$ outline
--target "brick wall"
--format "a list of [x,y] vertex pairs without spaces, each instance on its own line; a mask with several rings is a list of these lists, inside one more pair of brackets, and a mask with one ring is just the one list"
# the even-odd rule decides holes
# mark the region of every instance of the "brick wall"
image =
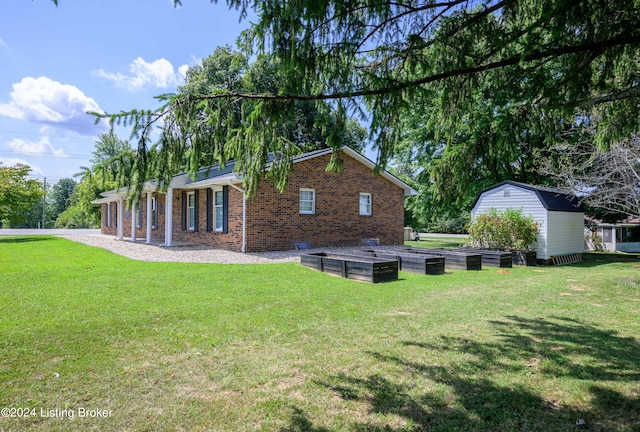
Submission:
[[[111,205],[112,210],[111,227],[106,227],[106,213],[108,208],[108,204],[101,204],[102,211],[101,234],[117,236],[117,224],[121,223],[120,221],[116,222],[118,214],[117,206],[117,202],[112,202]],[[153,194],[157,197],[158,203],[158,227],[152,230],[151,237],[155,240],[164,240],[164,217],[165,195],[161,194]],[[136,222],[136,239],[146,239],[146,219],[147,215],[146,194],[144,194],[141,201],[142,221],[142,226],[138,228]],[[131,217],[130,210],[124,210],[123,231],[123,237],[131,237]]]
[[[339,174],[326,172],[330,154],[296,163],[286,191],[282,194],[266,180],[262,181],[256,196],[247,203],[247,253],[274,250],[288,250],[293,248],[293,242],[304,241],[312,242],[314,247],[361,245],[364,238],[379,238],[381,245],[403,244],[404,210],[404,191],[349,156],[344,155],[344,171]],[[299,214],[299,192],[300,188],[314,189],[316,195],[315,214]],[[359,193],[370,193],[372,197],[372,216],[359,216]]]
[[110,206],[106,203],[101,204],[101,234],[117,236],[116,216],[117,218],[117,203],[112,201],[111,206],[111,226],[107,226],[107,212]]
[[[364,238],[378,238],[381,245],[403,244],[404,210],[404,191],[382,177],[374,174],[371,169],[345,154],[344,159],[344,172],[336,174],[325,171],[330,155],[321,156],[296,163],[286,191],[282,194],[263,178],[256,196],[247,201],[247,252],[257,252],[292,249],[294,242],[310,241],[316,247],[361,245]],[[200,189],[198,195],[198,230],[183,230],[183,219],[182,190],[176,188],[173,193],[173,231],[173,240],[204,244],[213,247],[241,252],[242,242],[242,193],[229,186],[228,205],[228,233],[207,232],[206,222],[207,216],[206,189]],[[299,214],[299,192],[300,188],[315,189],[315,214]],[[165,194],[158,194],[158,229],[152,231],[152,239],[164,239],[166,207]],[[360,193],[370,193],[372,198],[372,216],[359,215]],[[142,199],[143,223],[136,231],[138,240],[146,238],[146,199]],[[102,233],[117,235],[115,223],[109,229],[105,225],[106,204],[102,204],[103,216]],[[131,219],[126,217],[123,223],[125,238],[131,235]]]
[[216,232],[207,232],[206,227],[207,210],[206,201],[206,189],[200,189],[198,193],[198,227],[197,231],[187,230],[183,230],[183,217],[182,190],[178,189],[174,189],[173,214],[173,241],[180,241],[191,242],[208,245],[208,246],[240,252],[242,244],[242,193],[229,186],[228,199],[228,233]]

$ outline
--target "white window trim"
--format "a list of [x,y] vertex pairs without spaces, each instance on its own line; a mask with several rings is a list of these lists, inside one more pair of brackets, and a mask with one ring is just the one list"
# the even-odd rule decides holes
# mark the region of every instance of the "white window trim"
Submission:
[[[195,192],[187,192],[186,197],[187,202],[186,205],[187,229],[187,230],[194,231],[195,229]],[[190,198],[193,197],[193,207],[189,207]],[[192,221],[192,219],[189,214],[193,211],[193,225],[191,225]]]
[[[213,216],[212,214],[213,222],[213,232],[223,232],[224,226],[224,205],[223,188],[213,188],[213,203],[212,208]],[[222,197],[222,201],[220,205],[216,205],[216,194],[220,193]],[[223,212],[219,221],[217,215],[217,208],[221,208]],[[218,221],[221,224],[218,228]]]
[[[372,197],[371,193],[360,193],[359,196],[359,214],[362,216],[371,216],[372,214]],[[366,196],[367,198],[368,196],[368,212],[363,212],[362,204],[362,198]]]
[[[315,206],[316,196],[315,189],[304,188],[300,188],[299,193],[299,213],[302,214],[315,214]],[[304,192],[310,192],[312,193],[312,197],[311,201],[307,200],[302,201],[301,197],[301,193]],[[303,210],[302,208],[302,204],[303,202],[307,203],[311,202],[311,210]]]

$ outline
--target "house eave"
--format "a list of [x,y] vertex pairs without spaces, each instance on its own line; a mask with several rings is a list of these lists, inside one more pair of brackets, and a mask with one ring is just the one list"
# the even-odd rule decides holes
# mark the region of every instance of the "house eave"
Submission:
[[225,175],[211,178],[189,183],[188,181],[178,183],[177,181],[175,184],[172,181],[171,187],[189,190],[190,189],[198,189],[215,186],[220,186],[227,185],[230,183],[237,184],[242,182],[242,178],[236,173],[233,173]]

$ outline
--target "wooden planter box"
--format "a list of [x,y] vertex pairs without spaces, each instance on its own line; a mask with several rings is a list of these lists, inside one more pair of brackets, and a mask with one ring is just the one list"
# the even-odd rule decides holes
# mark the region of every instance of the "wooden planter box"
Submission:
[[489,250],[467,248],[463,248],[460,250],[471,252],[480,253],[482,258],[482,265],[486,266],[502,268],[512,268],[513,264],[512,252],[503,251]]
[[399,269],[402,271],[426,275],[439,275],[444,274],[445,266],[445,259],[442,255],[415,254],[407,251],[393,250],[372,250],[376,257],[388,259],[396,259],[399,263]]
[[356,280],[371,282],[373,283],[391,281],[398,279],[398,261],[360,255],[338,254],[319,252],[321,253],[301,254],[301,264],[307,267],[327,273]]
[[517,265],[530,266],[537,266],[537,251],[513,251],[512,256],[513,264]]
[[444,256],[445,258],[445,266],[452,269],[475,270],[481,270],[482,266],[482,255],[476,252],[465,252],[458,249],[435,249],[414,248],[410,249],[412,253],[432,255],[434,254]]

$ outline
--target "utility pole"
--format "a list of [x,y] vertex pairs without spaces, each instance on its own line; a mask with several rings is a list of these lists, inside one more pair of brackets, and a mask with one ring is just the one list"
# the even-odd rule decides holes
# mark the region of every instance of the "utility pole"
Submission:
[[43,200],[43,204],[42,223],[42,229],[45,229],[45,225],[46,205],[46,177],[44,177],[44,181],[43,185],[44,191]]

